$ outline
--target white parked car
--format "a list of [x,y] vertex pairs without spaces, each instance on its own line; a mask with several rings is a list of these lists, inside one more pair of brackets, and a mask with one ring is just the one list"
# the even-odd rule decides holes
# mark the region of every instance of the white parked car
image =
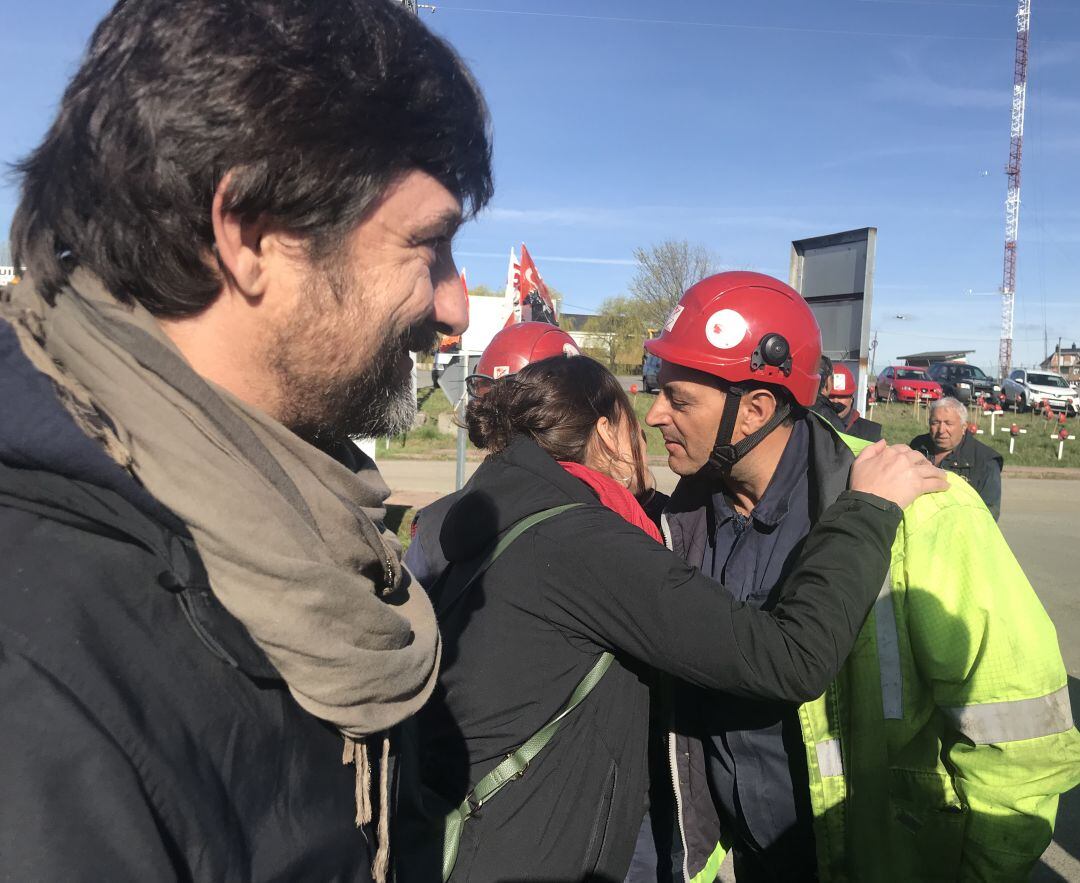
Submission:
[[1043,401],[1047,401],[1052,409],[1080,413],[1080,392],[1072,388],[1062,376],[1052,372],[1015,369],[1004,382],[1002,389],[1008,401],[1015,401],[1021,409],[1038,408]]

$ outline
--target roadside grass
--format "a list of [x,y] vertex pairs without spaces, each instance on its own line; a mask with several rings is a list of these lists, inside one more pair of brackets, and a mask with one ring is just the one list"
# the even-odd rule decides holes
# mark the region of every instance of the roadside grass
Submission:
[[[440,432],[438,423],[440,415],[452,413],[453,409],[442,390],[436,387],[418,390],[419,413],[425,415],[423,425],[393,438],[381,438],[377,440],[376,456],[394,459],[453,459],[456,455],[456,427],[449,434]],[[469,444],[471,454],[480,455]]]
[[[995,418],[995,434],[990,436],[991,418],[969,408],[969,415],[983,433],[976,436],[979,441],[992,447],[1003,455],[1006,469],[1010,466],[1057,468],[1080,468],[1080,421],[1075,416],[1067,421],[1066,427],[1071,435],[1078,436],[1074,441],[1066,441],[1062,461],[1057,459],[1058,445],[1057,434],[1060,428],[1056,418],[1050,423],[1037,414],[1027,413],[1017,414],[1007,411]],[[894,443],[908,443],[915,437],[928,431],[928,420],[926,408],[920,408],[917,418],[912,404],[879,403],[874,407],[873,420],[882,423],[885,438]],[[1010,427],[1014,423],[1027,434],[1017,435],[1014,454],[1009,454]]]
[[[1058,422],[1049,423],[1040,416],[1031,413],[1017,414],[1007,412],[996,419],[995,435],[990,437],[990,418],[981,414],[971,414],[982,433],[977,438],[1002,453],[1006,465],[1050,468],[1063,467],[1080,468],[1080,420],[1072,417],[1065,425],[1076,440],[1066,442],[1062,461],[1057,459]],[[453,411],[441,389],[420,390],[420,411],[426,415],[425,424],[399,437],[378,440],[377,456],[395,459],[453,459],[456,455],[456,429],[447,434],[439,432],[438,415]],[[915,437],[927,431],[927,410],[920,406],[917,416],[913,405],[897,403],[877,403],[871,418],[882,424],[885,438],[892,443],[909,443]],[[645,425],[644,417],[656,398],[653,394],[638,393],[630,397],[646,435],[650,457],[664,458],[666,454],[659,431]],[[1009,427],[1013,423],[1028,432],[1017,437],[1014,454],[1009,455]],[[470,459],[477,459],[483,455],[469,443],[467,451]]]
[[391,504],[386,507],[385,523],[388,528],[395,532],[404,549],[407,548],[411,539],[410,534],[411,526],[417,510],[408,506]]

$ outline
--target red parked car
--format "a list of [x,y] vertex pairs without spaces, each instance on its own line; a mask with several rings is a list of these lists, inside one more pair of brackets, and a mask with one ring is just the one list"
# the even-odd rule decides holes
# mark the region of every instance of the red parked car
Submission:
[[911,402],[918,398],[925,401],[933,401],[942,397],[942,387],[932,379],[924,369],[905,366],[890,366],[879,375],[876,382],[876,394],[879,401],[892,401]]

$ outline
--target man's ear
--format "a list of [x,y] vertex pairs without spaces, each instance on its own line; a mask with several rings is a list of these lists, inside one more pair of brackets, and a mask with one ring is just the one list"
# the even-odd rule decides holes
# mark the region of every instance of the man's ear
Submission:
[[232,175],[226,174],[218,186],[212,202],[211,215],[217,259],[226,278],[226,288],[231,287],[247,299],[259,299],[265,294],[269,278],[267,246],[273,247],[272,239],[262,218],[251,221],[225,210],[225,198]]
[[744,435],[750,435],[768,422],[773,416],[777,408],[776,396],[768,389],[758,388],[742,396],[740,418]]

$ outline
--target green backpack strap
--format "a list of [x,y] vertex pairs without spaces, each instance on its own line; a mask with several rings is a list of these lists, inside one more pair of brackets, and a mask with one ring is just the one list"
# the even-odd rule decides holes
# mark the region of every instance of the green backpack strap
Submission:
[[552,719],[478,782],[460,805],[447,815],[445,822],[442,877],[443,883],[448,880],[455,866],[462,829],[466,820],[478,812],[497,793],[508,783],[520,778],[526,771],[530,763],[546,746],[557,731],[562,720],[581,703],[601,680],[615,658],[611,652],[604,652],[599,657],[593,667],[577,686],[565,706]]
[[[564,706],[552,719],[488,773],[474,786],[461,804],[446,816],[444,828],[442,881],[448,881],[456,863],[462,828],[466,820],[479,811],[483,805],[508,783],[520,778],[524,774],[532,760],[543,750],[557,731],[562,720],[584,700],[604,676],[615,657],[609,652],[603,652],[592,668],[577,686]],[[517,538],[533,526],[583,504],[571,503],[544,510],[522,519],[501,537],[473,575],[454,595],[439,605],[439,614],[443,613],[463,596],[472,585]]]
[[530,528],[564,512],[585,505],[581,503],[571,503],[550,508],[533,514],[515,523],[496,543],[473,575],[449,598],[438,597],[436,605],[436,613],[441,616],[461,598],[476,581],[512,543]]

